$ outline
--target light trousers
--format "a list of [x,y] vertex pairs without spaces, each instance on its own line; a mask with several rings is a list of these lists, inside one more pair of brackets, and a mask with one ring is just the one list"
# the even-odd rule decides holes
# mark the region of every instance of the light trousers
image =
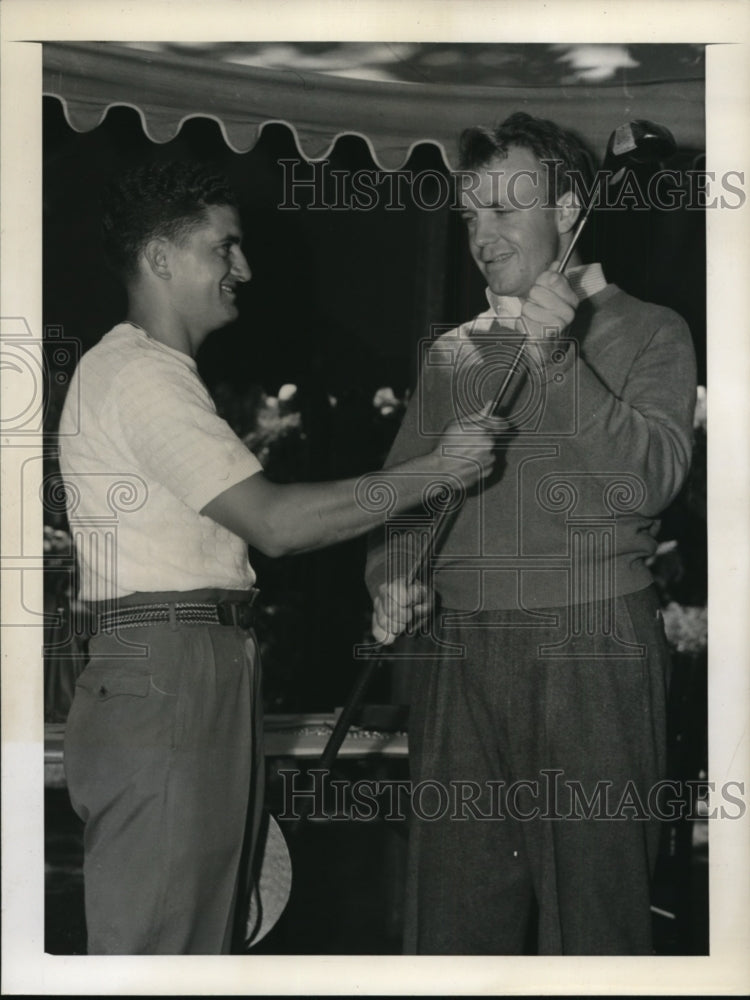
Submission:
[[260,820],[263,794],[262,713],[259,660],[254,634],[234,627],[174,623],[122,630],[119,635],[99,635],[90,640],[90,662],[79,678],[66,730],[64,767],[73,808],[84,821],[84,888],[89,954],[220,954],[238,948],[244,925],[254,844]]

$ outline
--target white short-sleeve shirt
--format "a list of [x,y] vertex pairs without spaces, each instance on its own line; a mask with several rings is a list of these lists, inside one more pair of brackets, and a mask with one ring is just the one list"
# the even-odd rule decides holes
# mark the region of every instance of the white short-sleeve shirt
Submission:
[[82,358],[71,383],[60,422],[60,464],[67,491],[69,520],[76,547],[80,576],[79,595],[86,600],[102,600],[142,591],[181,591],[208,588],[247,589],[256,582],[243,540],[200,512],[208,502],[262,468],[258,460],[218,415],[193,359],[152,339],[140,328],[124,322],[114,328]]

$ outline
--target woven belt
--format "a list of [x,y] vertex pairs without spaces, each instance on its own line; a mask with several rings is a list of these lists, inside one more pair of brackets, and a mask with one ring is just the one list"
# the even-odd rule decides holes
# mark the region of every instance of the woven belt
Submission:
[[112,611],[100,612],[98,616],[98,631],[112,631],[116,629],[146,627],[154,624],[176,622],[187,624],[217,624],[227,626],[234,626],[244,629],[253,628],[257,614],[252,601],[240,602],[225,601],[218,603],[167,603],[124,606]]

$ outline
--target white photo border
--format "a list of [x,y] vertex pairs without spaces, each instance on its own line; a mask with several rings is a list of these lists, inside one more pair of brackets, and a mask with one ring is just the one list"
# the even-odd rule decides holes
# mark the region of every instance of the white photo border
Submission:
[[[750,992],[747,955],[750,932],[750,818],[712,822],[710,839],[710,956],[659,958],[368,958],[341,956],[124,957],[52,956],[44,953],[43,732],[40,630],[25,607],[41,607],[41,591],[18,568],[41,566],[42,520],[37,485],[25,478],[25,496],[18,490],[23,466],[42,436],[19,448],[2,441],[2,621],[20,622],[25,612],[30,627],[2,629],[2,723],[3,993],[62,995],[440,994],[444,995],[743,994]],[[0,334],[27,330],[39,356],[42,325],[41,225],[41,40],[271,40],[571,42],[707,42],[707,170],[741,170],[750,179],[750,7],[741,0],[718,4],[705,0],[619,0],[598,6],[587,0],[421,0],[257,0],[85,2],[46,0],[4,0],[0,13],[2,128],[1,208],[2,212]],[[707,213],[708,304],[709,634],[709,751],[711,780],[750,782],[749,693],[750,629],[749,530],[750,456],[750,345],[747,296],[750,207]]]

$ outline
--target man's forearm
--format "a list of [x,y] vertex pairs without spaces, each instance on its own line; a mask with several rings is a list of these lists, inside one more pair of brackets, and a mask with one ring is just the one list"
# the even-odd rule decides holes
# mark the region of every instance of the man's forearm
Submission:
[[269,484],[269,499],[263,519],[262,533],[272,548],[268,555],[285,555],[305,552],[352,539],[367,532],[382,522],[386,514],[395,515],[418,505],[430,486],[460,488],[460,480],[448,472],[441,460],[431,454],[364,477],[327,483]]
[[200,511],[271,557],[299,553],[351,539],[365,533],[387,518],[419,504],[430,490],[460,489],[471,486],[490,471],[494,462],[494,436],[503,430],[504,421],[481,415],[486,425],[477,425],[468,434],[456,425],[448,428],[437,447],[425,455],[409,459],[386,470],[358,478],[325,483],[273,484],[260,472],[227,489]]

